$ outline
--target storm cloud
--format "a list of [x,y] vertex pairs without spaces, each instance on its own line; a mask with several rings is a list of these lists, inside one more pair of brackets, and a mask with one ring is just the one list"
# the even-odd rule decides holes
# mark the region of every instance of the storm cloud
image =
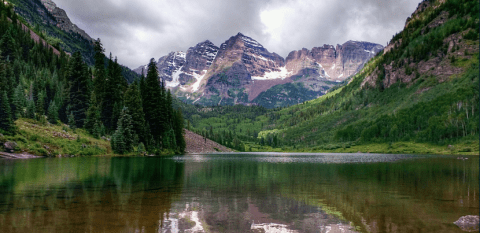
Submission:
[[64,0],[53,0],[57,5],[65,10],[73,22],[83,29],[93,38],[100,38],[107,52],[117,56],[120,63],[132,68],[148,63],[150,58],[158,59],[172,51],[184,51],[202,41],[209,40],[218,46],[226,40],[240,32],[255,39],[271,52],[275,52],[284,57],[292,50],[322,46],[324,44],[341,44],[349,40],[369,41],[385,45],[395,33],[403,29],[406,18],[412,14],[421,0],[306,0],[302,1],[284,0],[123,0],[84,0],[80,1]]

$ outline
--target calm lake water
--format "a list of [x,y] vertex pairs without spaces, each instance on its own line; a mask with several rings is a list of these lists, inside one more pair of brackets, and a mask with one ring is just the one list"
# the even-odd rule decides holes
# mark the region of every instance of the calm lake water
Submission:
[[467,161],[451,156],[433,156],[350,154],[296,154],[258,153],[254,154],[219,154],[178,156],[167,158],[150,157],[146,158],[103,158],[99,157],[19,160],[0,160],[0,232],[342,232],[462,232],[453,222],[464,215],[479,215],[479,157],[468,157]]

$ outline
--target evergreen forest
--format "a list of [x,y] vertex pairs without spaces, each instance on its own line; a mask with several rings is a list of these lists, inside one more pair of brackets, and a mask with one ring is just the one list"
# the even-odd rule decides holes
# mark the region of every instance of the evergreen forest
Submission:
[[[71,56],[58,47],[58,54],[43,38],[39,42],[35,42],[30,31],[26,29],[24,21],[13,10],[11,5],[2,4],[0,6],[0,56],[0,132],[2,141],[13,139],[25,145],[21,150],[43,155],[56,155],[53,153],[77,153],[87,147],[92,147],[83,154],[113,153],[117,154],[144,153],[161,154],[183,153],[185,149],[185,141],[183,137],[183,119],[182,112],[173,108],[173,99],[171,94],[158,79],[158,72],[153,59],[145,77],[136,78],[130,85],[122,74],[122,67],[111,54],[106,59],[100,38],[92,43],[94,50],[94,64],[88,66],[79,50]],[[76,140],[82,148],[66,150],[52,139],[40,134],[32,134],[25,125],[35,128],[44,126],[51,127],[62,127],[64,134],[83,132],[85,136],[99,139],[95,143],[82,139],[79,133]],[[108,147],[98,148],[99,141],[109,142]]]

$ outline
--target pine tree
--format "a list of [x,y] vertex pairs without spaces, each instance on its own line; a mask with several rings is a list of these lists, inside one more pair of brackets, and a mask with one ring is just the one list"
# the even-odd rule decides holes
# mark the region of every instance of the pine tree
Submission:
[[180,109],[178,109],[175,113],[174,122],[174,126],[175,138],[177,147],[177,151],[181,153],[184,153],[186,147],[186,143],[184,137],[184,121],[182,113]]
[[1,95],[0,104],[0,129],[5,132],[10,133],[14,132],[14,125],[11,116],[10,104],[8,98],[6,91],[3,91]]
[[24,108],[26,107],[26,101],[24,93],[23,87],[20,82],[20,84],[15,88],[14,93],[13,104],[15,107],[15,109],[13,113],[16,119],[21,118],[24,112]]
[[112,137],[111,144],[113,150],[117,153],[122,154],[127,153],[133,151],[133,146],[139,142],[136,139],[138,138],[133,129],[132,118],[129,113],[128,108],[124,107],[122,110],[120,118],[117,124],[117,129]]
[[83,126],[86,118],[86,112],[88,108],[88,101],[90,93],[88,91],[88,73],[85,65],[82,60],[80,52],[76,52],[72,57],[69,66],[68,79],[70,83],[69,102],[70,110],[74,117],[76,127],[78,128]]
[[163,113],[161,112],[162,98],[162,93],[158,77],[158,72],[155,60],[151,58],[148,68],[147,77],[145,81],[145,90],[143,102],[144,103],[145,121],[149,124],[150,128],[150,132],[155,142],[154,144],[158,144],[161,140],[161,136],[164,132],[163,122],[160,121],[163,119]]
[[52,100],[49,105],[48,111],[47,113],[48,121],[52,124],[56,124],[59,118],[58,117],[58,109],[56,105],[54,100]]
[[71,112],[68,116],[68,124],[70,128],[74,130],[76,129],[76,125],[75,118],[73,112]]
[[[108,63],[108,70],[107,74],[108,78],[105,85],[105,93],[109,93],[103,96],[102,107],[102,121],[108,129],[113,131],[116,127],[118,117],[123,105],[123,94],[125,90],[128,85],[125,79],[121,73],[121,68],[116,59],[112,62],[112,56],[111,54]],[[117,104],[117,108],[115,108],[115,104]]]
[[100,126],[100,111],[97,103],[97,99],[95,93],[96,92],[92,92],[90,100],[89,107],[86,114],[86,118],[84,126],[85,129],[92,134],[95,135],[94,132],[95,126],[96,124],[98,129]]
[[129,110],[131,114],[133,121],[133,127],[141,142],[146,142],[146,138],[147,138],[145,130],[145,117],[142,105],[142,101],[137,83],[136,81],[130,85],[125,94],[125,105]]
[[15,59],[16,51],[17,46],[15,44],[15,40],[13,39],[12,32],[12,28],[11,28],[7,30],[5,34],[3,34],[1,41],[0,39],[0,44],[1,54],[2,56],[7,62],[16,60]]
[[106,81],[105,60],[104,50],[101,42],[99,38],[95,43],[94,48],[95,54],[94,59],[95,57],[95,62],[94,69],[95,67],[94,78],[95,76],[94,83],[94,90],[98,104],[102,103],[106,94],[105,91],[106,85],[107,79]]
[[27,106],[26,117],[31,119],[35,119],[35,111],[36,107],[35,106],[35,102],[33,100],[29,100],[27,104]]
[[119,102],[115,102],[112,111],[112,117],[111,121],[112,123],[112,127],[116,128],[117,126],[118,121],[121,115],[122,108],[123,104]]
[[43,92],[40,92],[38,95],[37,100],[35,106],[36,104],[36,110],[35,110],[37,118],[39,119],[45,114],[44,109],[44,96]]

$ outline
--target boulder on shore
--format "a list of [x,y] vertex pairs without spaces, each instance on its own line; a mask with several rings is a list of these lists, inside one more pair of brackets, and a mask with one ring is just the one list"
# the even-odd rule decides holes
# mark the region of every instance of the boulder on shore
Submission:
[[8,141],[4,143],[4,147],[6,152],[14,153],[12,152],[14,152],[16,147],[17,147],[17,143],[12,141]]
[[477,215],[469,215],[461,217],[456,221],[453,223],[458,226],[461,230],[469,232],[479,231],[479,216]]

